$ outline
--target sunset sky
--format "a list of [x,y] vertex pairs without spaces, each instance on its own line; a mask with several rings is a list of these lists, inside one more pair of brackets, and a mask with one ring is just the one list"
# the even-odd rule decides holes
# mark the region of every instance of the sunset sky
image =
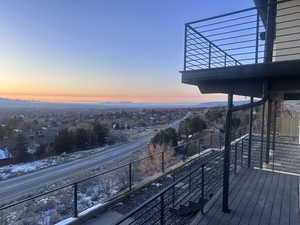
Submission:
[[0,3],[0,72],[1,76],[0,89],[0,97],[60,102],[126,101],[145,102],[199,102],[224,100],[224,95],[201,95],[198,88],[181,84],[179,71],[183,69],[183,49],[184,23],[193,20],[220,14],[253,6],[252,0],[213,0],[207,1],[199,0],[55,0],[7,0]]

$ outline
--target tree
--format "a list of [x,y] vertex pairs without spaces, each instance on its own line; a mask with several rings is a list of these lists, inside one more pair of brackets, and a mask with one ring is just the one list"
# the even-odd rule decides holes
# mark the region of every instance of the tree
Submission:
[[207,125],[205,121],[199,117],[194,117],[190,118],[190,117],[180,123],[179,128],[179,133],[187,136],[190,135],[192,135],[199,132],[199,133],[203,131],[203,130],[207,128]]
[[74,137],[72,132],[67,129],[61,129],[58,134],[55,138],[54,143],[54,151],[56,154],[60,154],[64,152],[70,152],[73,150],[74,144]]
[[190,125],[190,132],[193,134],[199,132],[200,132],[205,129],[207,128],[207,126],[205,121],[199,117],[193,117],[191,120],[189,127]]
[[234,129],[238,129],[241,123],[241,122],[240,118],[234,117],[232,119],[232,128]]
[[3,141],[6,134],[5,129],[4,127],[0,126],[0,141],[2,142]]
[[162,160],[161,152],[164,152],[164,163],[165,169],[173,165],[177,162],[174,149],[169,145],[165,144],[160,145],[156,145],[150,144],[147,150],[142,152],[140,156],[139,172],[140,171],[142,176],[150,176],[162,171],[162,165],[161,158]]
[[16,138],[14,142],[9,146],[9,152],[13,158],[16,162],[24,162],[29,160],[30,159],[30,155],[27,151],[27,144],[25,136],[23,134],[19,134]]
[[47,145],[45,144],[40,144],[36,150],[35,154],[37,158],[42,158],[46,156],[47,156]]
[[78,149],[82,149],[87,147],[89,143],[89,135],[86,129],[80,128],[76,130],[75,137],[75,142],[76,146]]
[[151,143],[155,145],[170,144],[172,146],[177,146],[178,139],[178,135],[175,129],[173,128],[168,128],[164,130],[162,130],[159,132],[152,138]]
[[106,144],[108,135],[109,134],[109,130],[104,126],[99,123],[95,123],[93,127],[93,131],[96,139],[96,143],[101,146],[105,144]]
[[212,122],[216,122],[221,120],[225,114],[225,112],[224,108],[213,108],[215,109],[210,109],[205,113],[205,117],[210,121]]

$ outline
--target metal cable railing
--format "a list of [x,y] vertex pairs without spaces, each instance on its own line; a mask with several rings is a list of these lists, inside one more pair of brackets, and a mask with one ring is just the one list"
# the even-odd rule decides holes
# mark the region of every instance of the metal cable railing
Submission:
[[[104,204],[109,201],[111,201],[121,193],[131,192],[134,188],[137,185],[147,177],[154,176],[160,173],[165,175],[170,173],[169,169],[177,162],[168,162],[169,159],[164,151],[162,151],[130,162],[121,164],[121,165],[94,175],[90,175],[86,178],[78,180],[69,184],[43,192],[10,204],[6,205],[0,207],[0,224],[10,224],[18,222],[20,220],[30,221],[31,219],[32,207],[34,207],[40,218],[36,218],[32,221],[43,220],[51,210],[52,208],[57,208],[57,220],[54,222],[71,217],[78,217],[81,212],[98,204]],[[184,170],[182,173],[181,169],[189,165],[192,169],[200,156],[199,157],[195,157],[190,160],[185,161],[180,167],[172,171],[172,173],[176,179],[185,175]],[[155,161],[155,170],[144,174],[141,169],[141,165],[149,165],[154,163]],[[28,212],[23,210],[24,208],[28,208]],[[183,148],[179,146],[175,148]],[[24,211],[24,215],[20,213]]]
[[[266,25],[261,17],[261,11],[267,11],[267,7],[254,7],[205,19],[190,22],[185,25],[184,66],[184,71],[229,67],[241,65],[263,63],[265,58],[266,32]],[[300,26],[300,5],[298,1],[294,0],[285,0],[278,2],[277,7],[276,25],[275,32],[272,61],[282,61],[300,59],[300,34],[299,30]]]
[[[291,173],[300,174],[300,145],[294,142],[293,137],[285,138],[283,142],[280,136],[276,137],[275,144],[271,143],[271,146],[273,146],[270,151],[270,163],[265,163],[266,158],[265,157],[265,152],[263,152],[263,159],[262,157],[263,162],[260,162],[261,158],[259,157],[261,149],[260,147],[262,142],[261,138],[257,136],[253,136],[252,139],[253,140],[252,153],[253,166],[258,167],[261,163],[263,169],[269,169],[273,171],[278,171]],[[264,147],[266,145],[266,141],[264,138],[263,143]]]
[[[139,225],[143,224],[152,225],[162,225],[187,224],[198,211],[203,211],[205,205],[222,186],[223,168],[223,148],[217,151],[213,151],[206,157],[201,158],[193,169],[184,176],[174,182],[157,194],[130,212],[113,225],[120,225],[124,224],[129,225]],[[241,164],[243,160],[241,159],[243,149],[242,142],[248,136],[246,135],[232,142],[231,147],[232,158],[230,166],[230,170],[232,175],[236,174],[243,165]]]

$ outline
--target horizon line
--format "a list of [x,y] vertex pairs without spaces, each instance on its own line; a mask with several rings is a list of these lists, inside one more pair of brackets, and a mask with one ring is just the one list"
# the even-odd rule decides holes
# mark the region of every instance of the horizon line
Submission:
[[50,101],[30,99],[14,98],[4,97],[0,97],[0,100],[17,101],[23,101],[40,103],[57,104],[106,104],[104,103],[110,104],[114,104],[118,103],[123,104],[121,103],[136,104],[174,104],[172,105],[178,104],[182,105],[199,104],[204,103],[223,102],[227,102],[224,100],[217,100],[197,101],[193,101],[179,102],[181,101],[175,102],[169,102],[149,101],[121,101],[123,100],[117,101],[118,100],[114,101],[107,100],[101,101]]

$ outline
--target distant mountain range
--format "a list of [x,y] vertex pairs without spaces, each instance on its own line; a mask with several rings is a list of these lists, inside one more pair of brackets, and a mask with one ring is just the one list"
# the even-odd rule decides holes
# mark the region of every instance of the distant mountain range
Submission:
[[[228,103],[224,101],[207,102],[201,103],[159,103],[127,102],[129,101],[123,102],[106,102],[84,103],[50,103],[48,102],[36,101],[18,100],[14,99],[0,98],[0,108],[49,108],[53,109],[58,108],[62,109],[65,108],[84,108],[82,107],[89,108],[182,108],[193,107],[191,108],[202,107],[200,108],[209,107],[224,106]],[[242,104],[248,101],[239,101],[234,104]]]

